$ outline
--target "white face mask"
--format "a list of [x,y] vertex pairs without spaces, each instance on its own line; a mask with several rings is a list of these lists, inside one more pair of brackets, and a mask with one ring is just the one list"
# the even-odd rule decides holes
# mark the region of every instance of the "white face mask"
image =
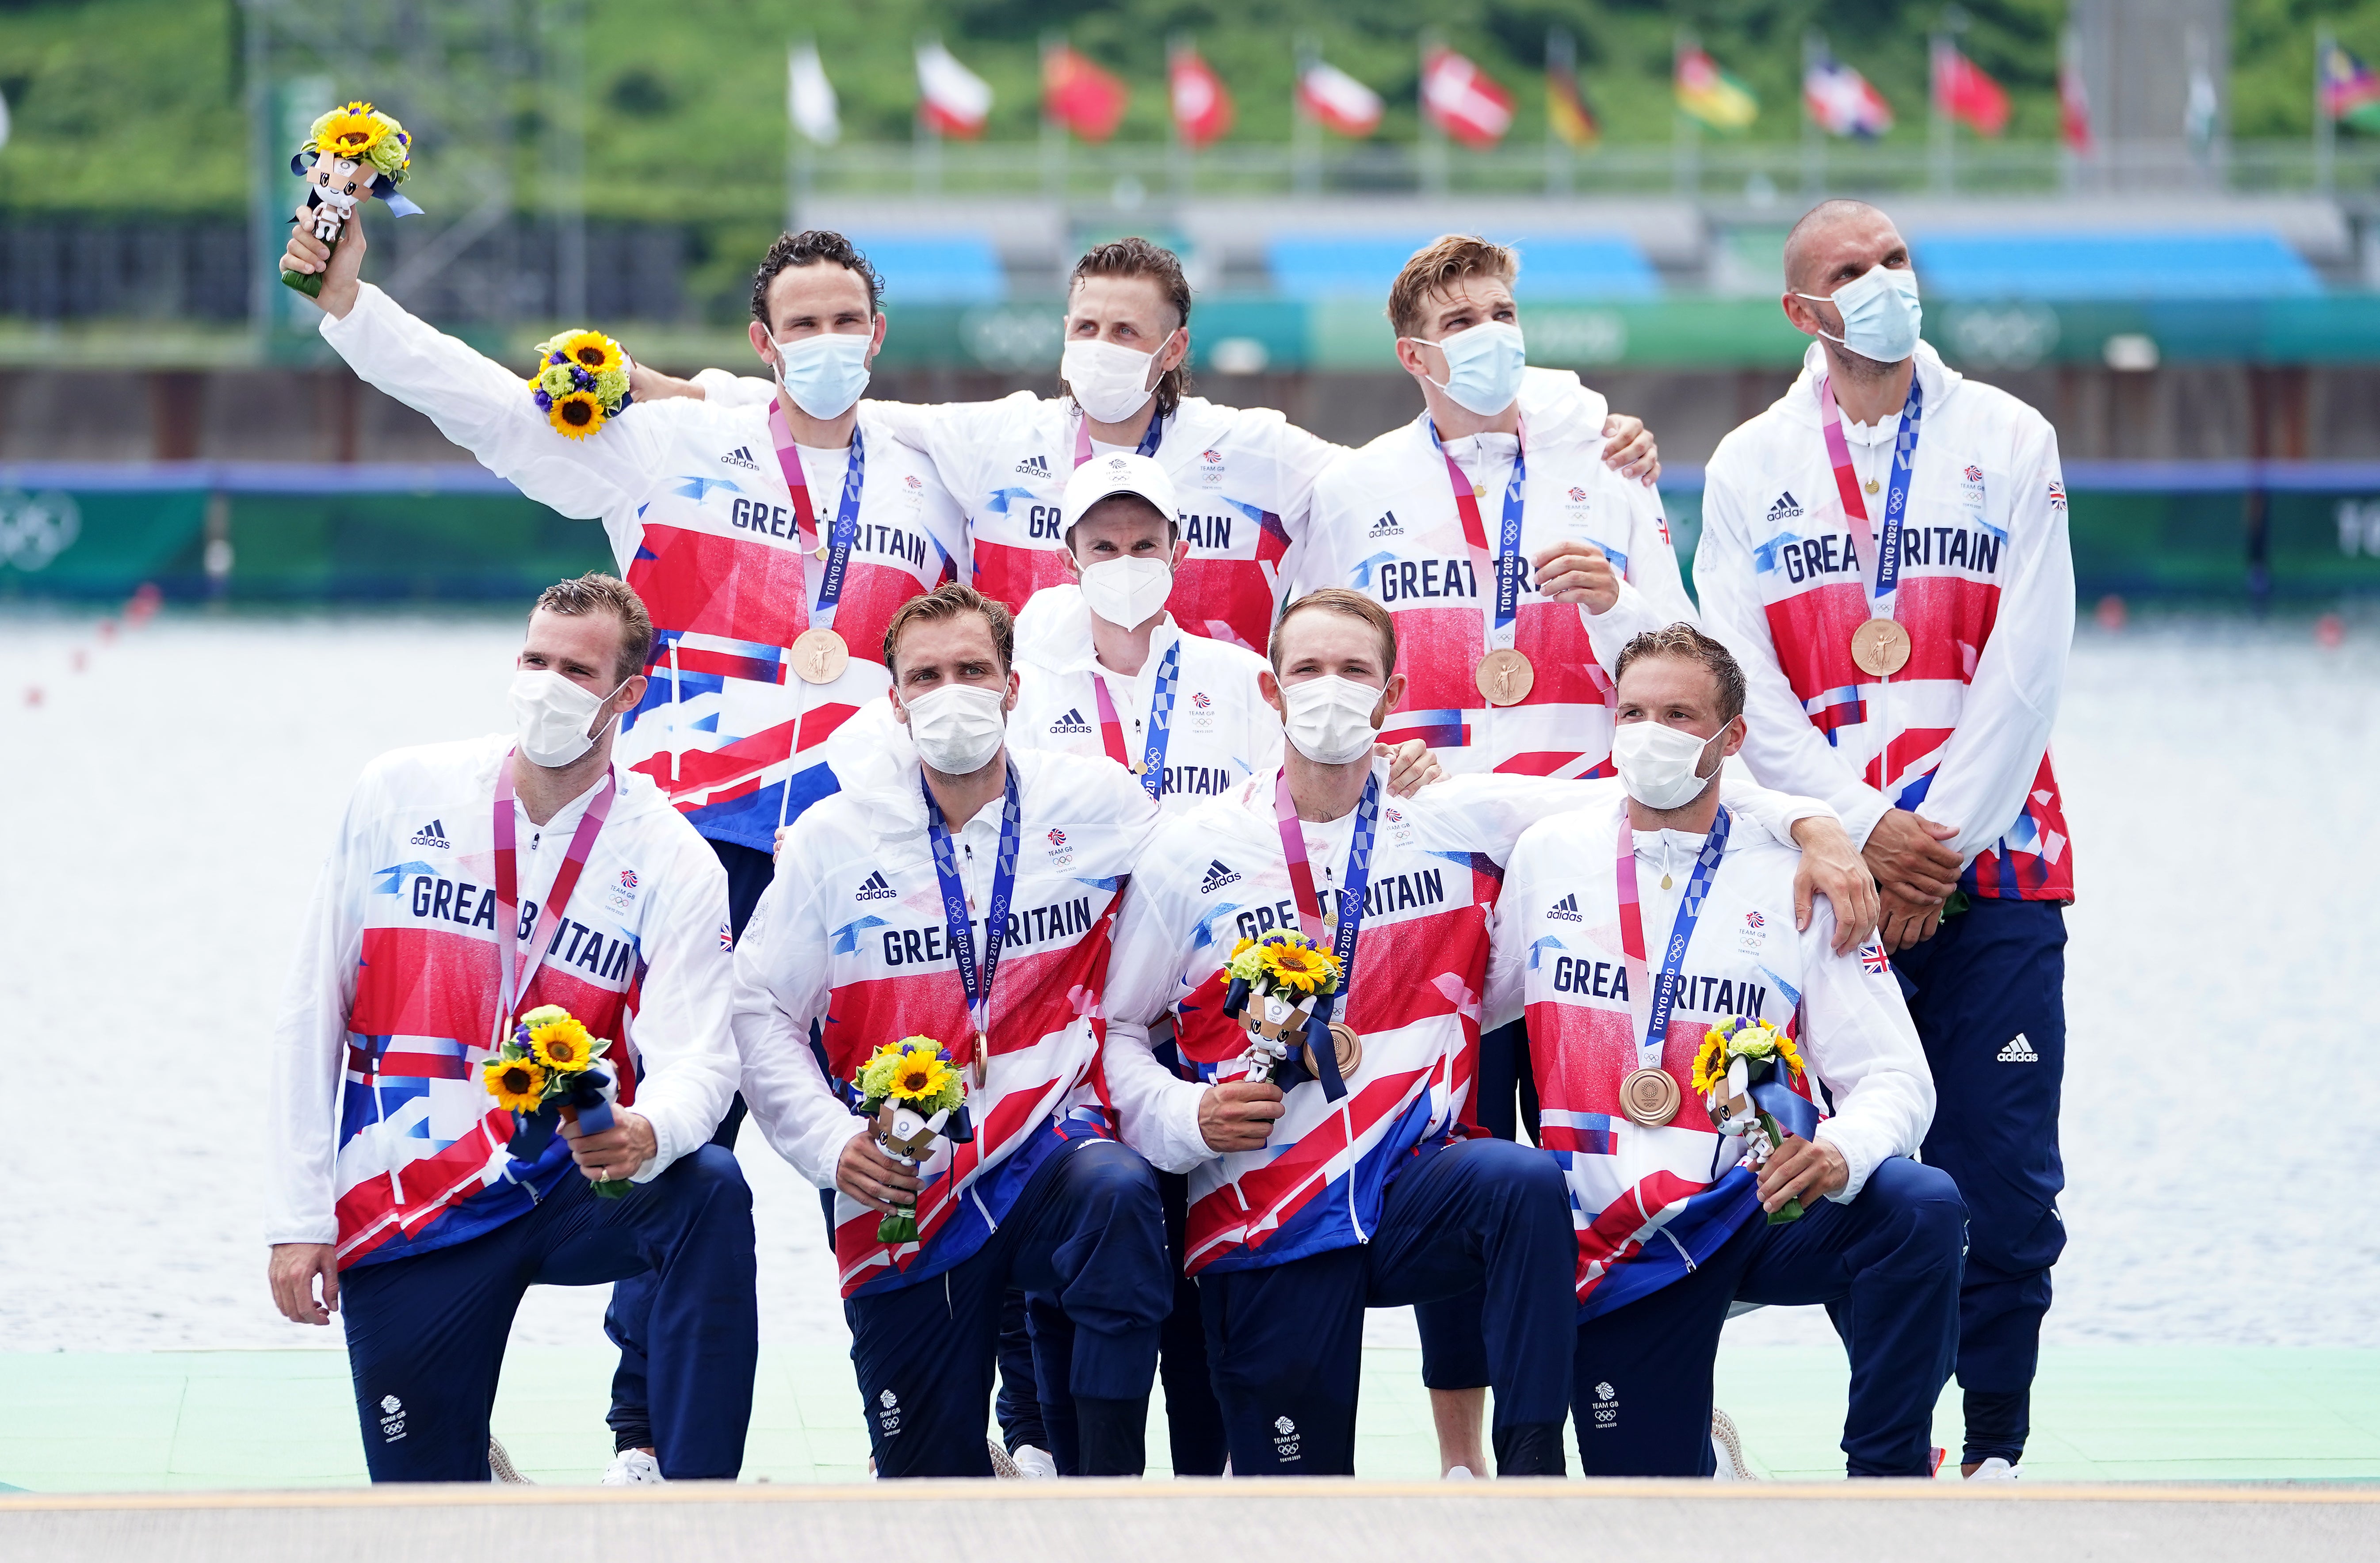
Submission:
[[[1452,333],[1435,345],[1445,354],[1449,377],[1444,382],[1431,381],[1459,406],[1478,416],[1492,417],[1510,407],[1517,397],[1526,363],[1524,339],[1520,327],[1511,322],[1490,321]],[[1414,337],[1416,345],[1430,345]]]
[[1161,611],[1172,588],[1172,569],[1163,558],[1123,557],[1084,566],[1079,579],[1085,601],[1098,618],[1124,628],[1135,628]]
[[515,719],[518,751],[535,764],[551,769],[565,767],[582,757],[592,746],[594,716],[613,696],[600,696],[552,671],[524,668],[516,671],[508,694]]
[[1004,690],[965,685],[949,685],[905,702],[910,735],[925,765],[946,775],[962,776],[980,769],[998,753],[1004,732]]
[[780,356],[779,379],[790,396],[805,414],[822,420],[839,418],[857,401],[869,381],[868,356],[873,334],[828,333],[787,342],[774,342]]
[[[1092,420],[1106,424],[1122,423],[1137,415],[1155,394],[1150,376],[1156,356],[1110,343],[1087,338],[1069,341],[1062,353],[1061,373],[1075,401]],[[1160,354],[1171,341],[1171,333],[1157,351]]]
[[1837,337],[1821,331],[1820,335],[1843,346],[1850,352],[1880,363],[1896,364],[1912,356],[1921,335],[1922,315],[1915,273],[1906,267],[1888,268],[1880,264],[1837,289],[1831,297],[1799,294],[1803,299],[1834,303],[1843,321],[1843,335]]
[[1371,714],[1382,700],[1384,690],[1332,674],[1281,686],[1286,709],[1284,724],[1287,740],[1309,759],[1320,764],[1346,764],[1369,753],[1378,732]]
[[1621,724],[1614,729],[1611,757],[1620,781],[1630,796],[1648,808],[1665,811],[1682,807],[1699,795],[1718,772],[1701,773],[1705,751],[1727,731],[1706,738],[1648,720]]

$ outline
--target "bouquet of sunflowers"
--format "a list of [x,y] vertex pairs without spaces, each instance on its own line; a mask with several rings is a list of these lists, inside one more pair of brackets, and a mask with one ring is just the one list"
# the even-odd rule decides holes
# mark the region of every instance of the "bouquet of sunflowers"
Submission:
[[[965,1103],[966,1094],[963,1077],[944,1048],[929,1036],[914,1036],[879,1047],[856,1073],[850,1084],[863,1112],[874,1121],[880,1146],[905,1166],[914,1168],[929,1157],[935,1138],[945,1135],[957,1145],[974,1139]],[[878,1229],[879,1241],[894,1244],[918,1242],[919,1232],[913,1208],[882,1217]]]
[[1251,1079],[1286,1085],[1304,1062],[1293,1054],[1314,1019],[1315,999],[1337,992],[1342,974],[1338,958],[1296,931],[1276,930],[1258,939],[1242,939],[1224,967],[1230,980],[1223,1007],[1226,1015],[1238,1020],[1251,1036],[1247,1060]]
[[[510,1036],[482,1065],[482,1084],[499,1106],[519,1115],[518,1126],[506,1149],[525,1161],[540,1154],[564,1119],[577,1123],[584,1133],[601,1133],[613,1127],[611,1098],[612,1075],[595,1066],[611,1043],[595,1036],[561,1006],[546,1005],[527,1012],[516,1022]],[[593,1191],[607,1199],[624,1196],[633,1185],[625,1180],[597,1180]]]
[[533,400],[555,430],[572,440],[583,440],[631,406],[628,357],[617,341],[590,329],[560,333],[539,345],[539,367],[527,382]]
[[[1769,1023],[1740,1017],[1708,1031],[1695,1059],[1692,1084],[1704,1096],[1712,1124],[1724,1135],[1743,1140],[1751,1165],[1757,1169],[1781,1146],[1786,1136],[1772,1109],[1753,1098],[1755,1085],[1773,1099],[1780,1090],[1790,1097],[1789,1082],[1803,1075],[1803,1062],[1791,1038]],[[1796,1197],[1767,1217],[1770,1225],[1799,1219],[1803,1209]]]
[[[397,192],[410,174],[410,136],[395,118],[360,101],[351,102],[321,115],[311,125],[308,138],[289,164],[292,173],[307,182],[307,200],[297,220],[308,222],[314,236],[334,248],[359,202],[378,196],[396,216],[418,214],[420,209]],[[280,273],[285,285],[318,298],[325,273],[299,273],[285,271]]]

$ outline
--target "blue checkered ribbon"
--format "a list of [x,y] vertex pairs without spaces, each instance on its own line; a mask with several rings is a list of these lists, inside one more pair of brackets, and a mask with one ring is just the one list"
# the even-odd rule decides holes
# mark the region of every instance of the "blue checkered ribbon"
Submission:
[[1160,662],[1153,691],[1149,727],[1143,756],[1144,769],[1140,782],[1154,801],[1161,795],[1164,763],[1169,747],[1171,717],[1179,679],[1181,640],[1177,637]]
[[964,886],[942,814],[921,773],[920,785],[925,798],[930,846],[943,902],[947,940],[958,968],[977,1038],[988,1039],[990,1001],[997,966],[1002,952],[1021,842],[1020,786],[1013,757],[1006,762],[1001,833],[992,890],[986,910],[982,960],[978,968],[974,933]]
[[1877,617],[1891,617],[1901,558],[1901,527],[1904,520],[1922,417],[1922,384],[1912,372],[1909,396],[1896,433],[1892,469],[1882,520],[1873,611]]
[[1730,811],[1723,806],[1718,808],[1682,896],[1666,948],[1662,966],[1652,986],[1650,1010],[1645,1036],[1640,1045],[1640,1061],[1647,1068],[1660,1069],[1667,1034],[1675,1003],[1682,963],[1726,846],[1731,822]]

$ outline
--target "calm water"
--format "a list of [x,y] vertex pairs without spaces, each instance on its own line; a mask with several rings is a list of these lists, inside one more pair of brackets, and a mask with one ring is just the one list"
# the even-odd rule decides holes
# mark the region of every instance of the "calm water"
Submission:
[[[260,1229],[267,1038],[300,914],[349,783],[378,750],[500,728],[515,627],[485,618],[172,619],[109,647],[95,647],[89,621],[0,619],[0,1351],[114,1350],[331,1344],[331,1335],[281,1322],[266,1297]],[[2380,1345],[2380,1226],[2367,1218],[2353,1137],[2338,1132],[2356,1100],[2380,930],[2370,887],[2380,880],[2380,634],[2362,628],[2339,650],[2319,649],[2304,626],[2178,620],[2081,640],[2056,743],[2079,860],[2080,901],[2070,915],[2067,1250],[2048,1328],[2053,1340]],[[748,1133],[743,1156],[758,1197],[764,1339],[834,1341],[844,1335],[814,1194]],[[515,1331],[522,1344],[584,1346],[608,1375],[600,1290],[538,1290]],[[1767,1311],[1730,1327],[1760,1341],[1829,1339],[1816,1310]],[[1374,1339],[1410,1339],[1404,1317],[1382,1315]],[[71,671],[74,648],[92,647],[87,672]]]

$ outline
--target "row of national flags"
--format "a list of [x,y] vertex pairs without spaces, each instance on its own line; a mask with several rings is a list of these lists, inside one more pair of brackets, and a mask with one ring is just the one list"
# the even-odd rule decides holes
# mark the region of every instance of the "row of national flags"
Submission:
[[[1479,150],[1499,145],[1516,123],[1515,95],[1470,57],[1439,45],[1425,52],[1417,98],[1426,119],[1451,139]],[[1045,117],[1087,140],[1104,141],[1114,134],[1131,103],[1125,81],[1068,44],[1044,49],[1040,103]],[[1858,70],[1815,44],[1809,52],[1802,84],[1803,104],[1812,122],[1832,136],[1872,140],[1894,127],[1892,105]],[[993,89],[934,38],[918,42],[915,55],[919,123],[938,135],[971,139],[983,134],[993,105]],[[1746,130],[1760,114],[1755,93],[1698,45],[1682,42],[1675,55],[1673,92],[1680,113],[1722,133]],[[1169,52],[1167,86],[1172,127],[1184,144],[1201,149],[1229,133],[1234,121],[1233,98],[1219,74],[1186,42]],[[2005,89],[1953,44],[1937,39],[1931,51],[1932,100],[1951,119],[1988,138],[2004,133],[2011,107]],[[1378,130],[1385,106],[1379,93],[1349,73],[1317,57],[1302,63],[1294,88],[1299,112],[1335,135],[1361,139]],[[2331,121],[2380,134],[2380,74],[2346,49],[2325,40],[2317,58],[2319,111]],[[793,48],[788,70],[788,108],[793,123],[813,144],[832,145],[841,134],[837,97],[813,43]],[[1590,148],[1601,139],[1597,117],[1565,51],[1549,51],[1546,86],[1548,126],[1554,137],[1574,148]],[[2088,152],[2093,139],[2090,108],[2074,53],[2070,47],[2059,70],[2061,137],[2070,150]]]

